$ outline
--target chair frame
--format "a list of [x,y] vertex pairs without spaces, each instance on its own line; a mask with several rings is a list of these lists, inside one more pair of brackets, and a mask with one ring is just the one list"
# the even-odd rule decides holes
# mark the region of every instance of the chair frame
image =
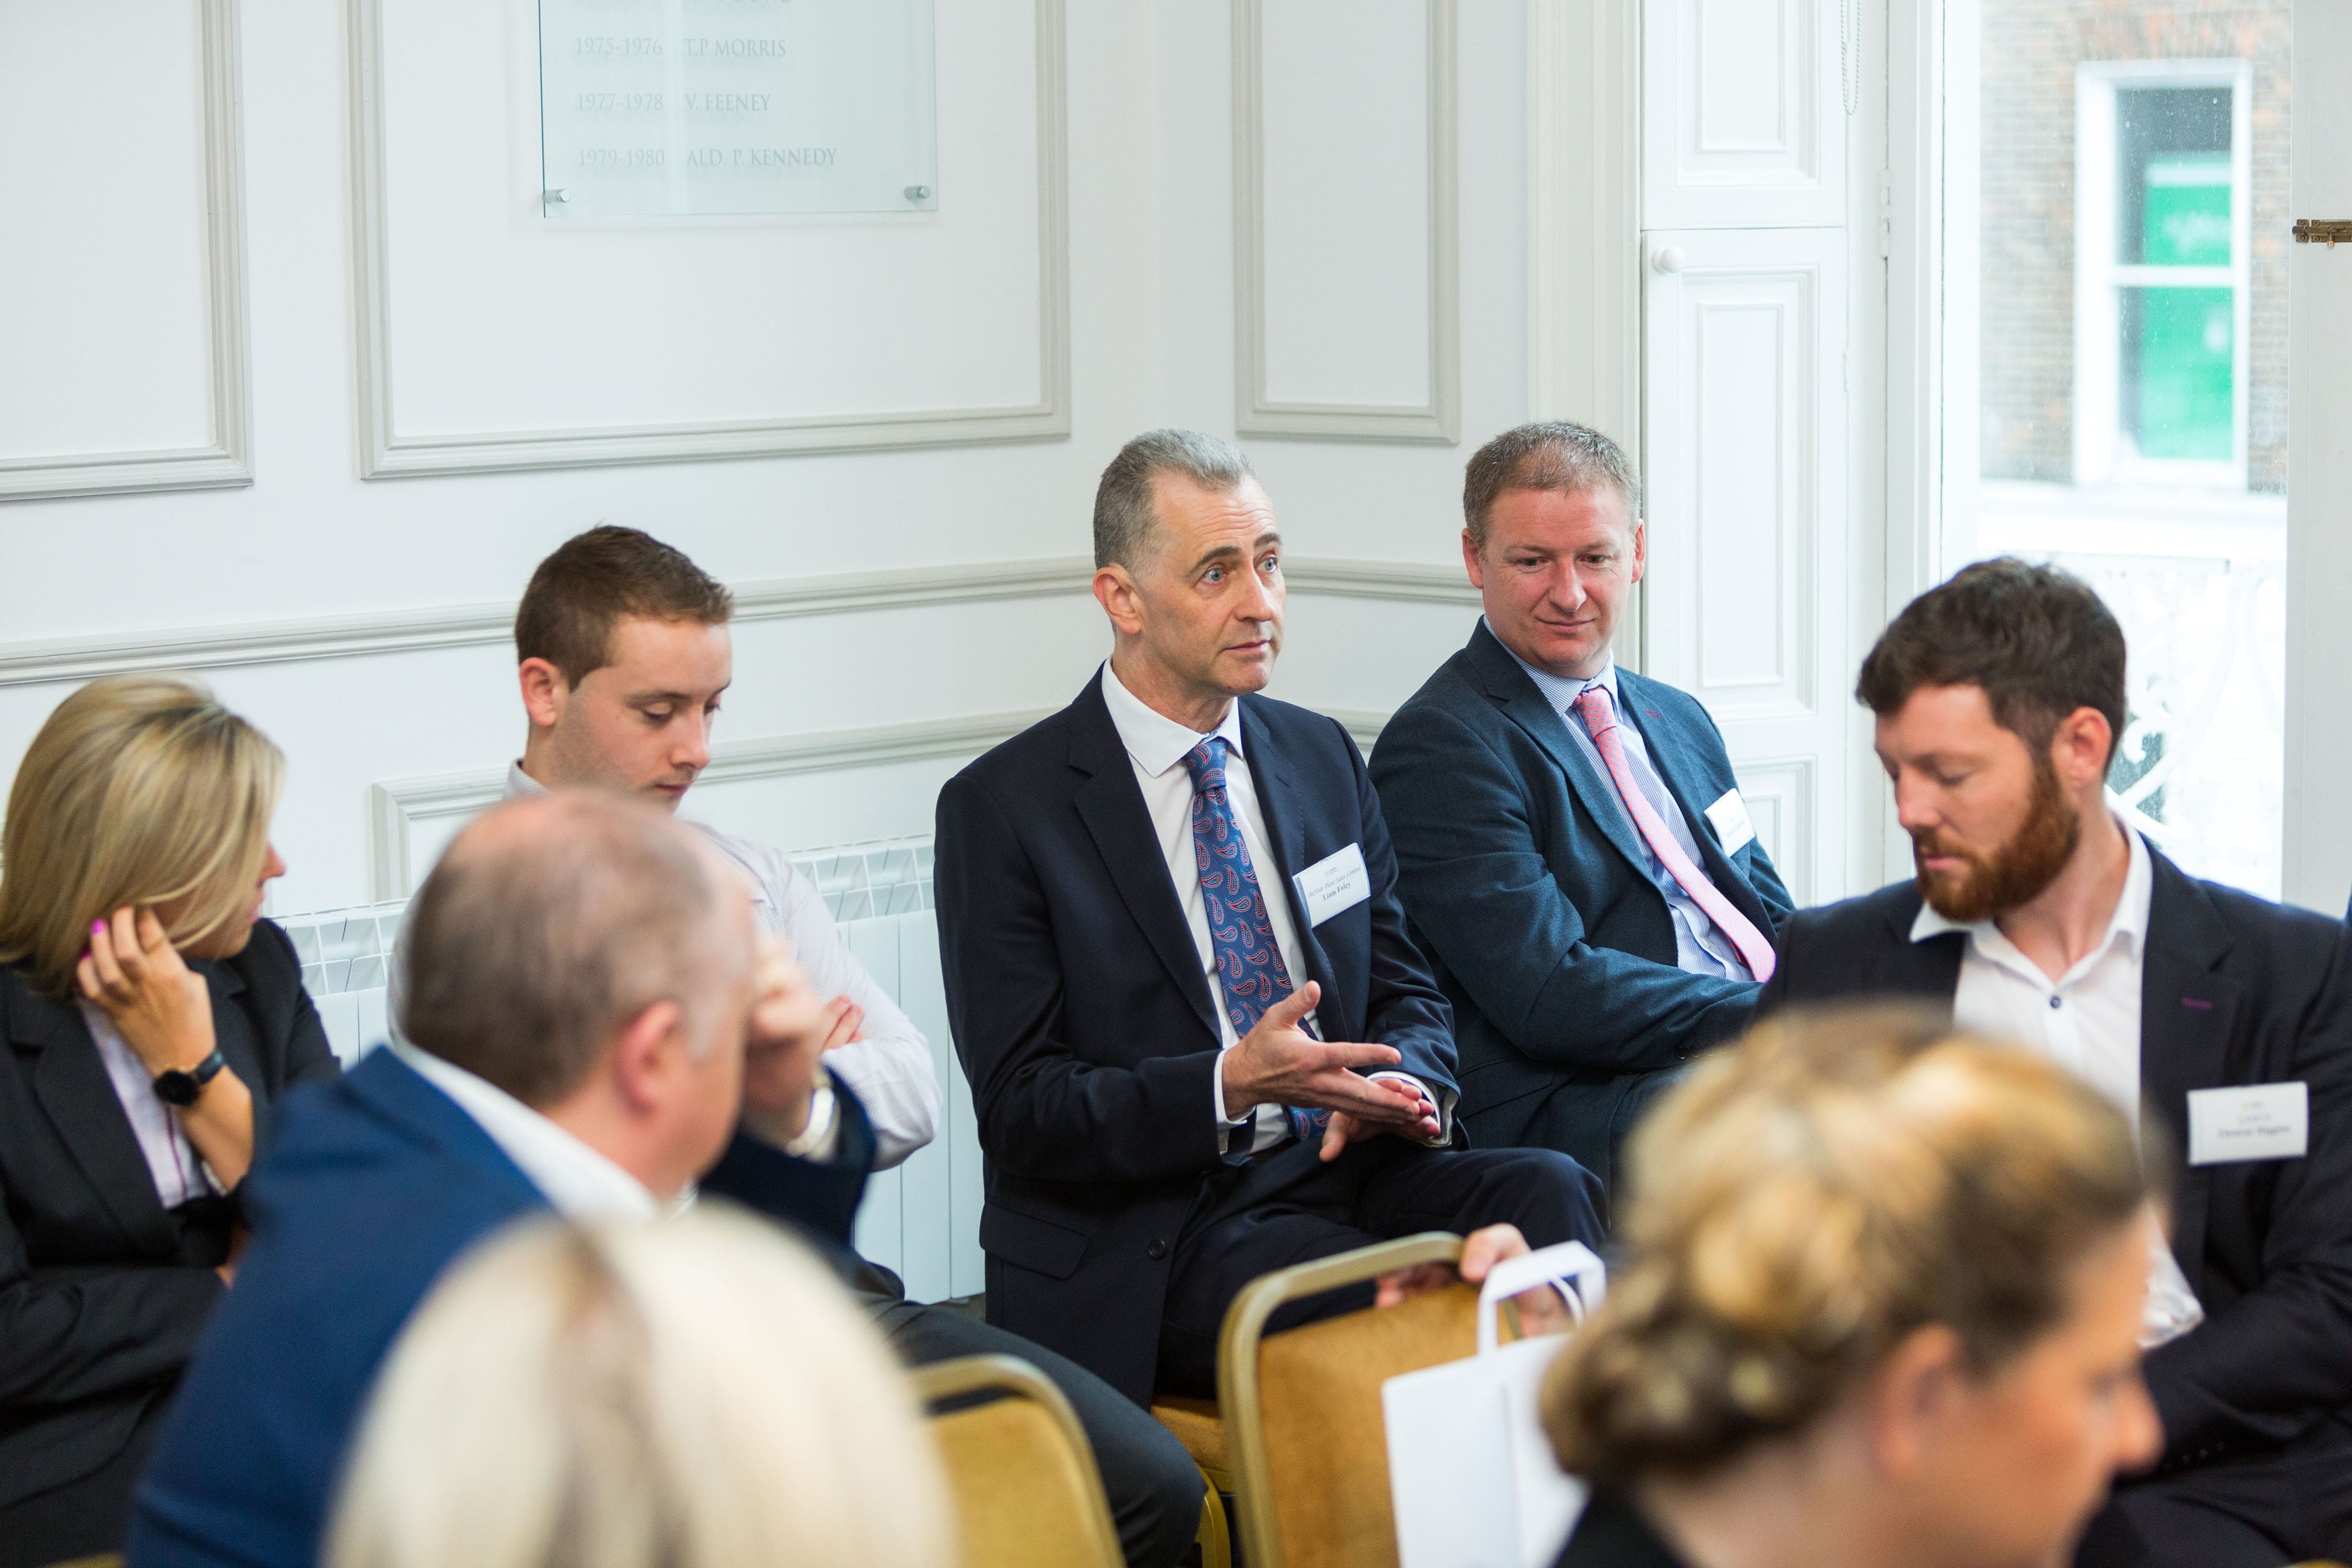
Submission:
[[908,1376],[925,1407],[969,1395],[992,1392],[1032,1400],[1044,1407],[1073,1450],[1088,1484],[1087,1533],[1093,1538],[1097,1555],[1107,1563],[1124,1563],[1124,1552],[1112,1518],[1093,1448],[1067,1397],[1033,1364],[1012,1355],[991,1354],[952,1359],[912,1369]]
[[1428,1232],[1366,1247],[1268,1273],[1252,1281],[1233,1301],[1223,1325],[1218,1361],[1219,1404],[1233,1459],[1236,1507],[1244,1557],[1251,1568],[1286,1568],[1273,1497],[1259,1386],[1257,1354],[1266,1322],[1276,1310],[1291,1301],[1371,1280],[1381,1274],[1426,1263],[1458,1263],[1465,1245],[1461,1236],[1444,1232]]

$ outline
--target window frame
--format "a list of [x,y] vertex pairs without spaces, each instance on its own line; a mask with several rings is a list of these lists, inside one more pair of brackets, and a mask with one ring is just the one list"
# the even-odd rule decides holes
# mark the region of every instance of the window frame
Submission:
[[[2251,233],[2252,62],[2244,58],[2083,61],[2076,66],[2074,398],[2072,414],[2075,484],[2083,487],[2124,484],[2185,484],[2243,490],[2247,487],[2251,363]],[[2226,267],[2152,267],[2117,263],[2117,90],[2150,87],[2228,89],[2231,93],[2231,259]],[[2127,453],[2121,438],[2121,301],[2124,288],[2151,287],[2229,287],[2232,292],[2232,451],[2228,461],[2145,457]]]

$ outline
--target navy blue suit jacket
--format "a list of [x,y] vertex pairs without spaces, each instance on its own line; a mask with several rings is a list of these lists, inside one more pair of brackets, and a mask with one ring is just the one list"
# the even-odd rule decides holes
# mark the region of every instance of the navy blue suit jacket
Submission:
[[[2334,1411],[2352,1410],[2352,948],[2341,922],[2189,877],[2151,847],[2154,878],[2143,974],[2140,1054],[2144,1103],[2162,1120],[2174,1201],[2172,1251],[2208,1315],[2203,1324],[2149,1354],[2144,1370],[2165,1428],[2168,1469],[2286,1443]],[[1948,1008],[1956,993],[1967,937],[1956,931],[1914,944],[1909,934],[1922,903],[1914,882],[1796,915],[1782,933],[1779,969],[1764,988],[1763,1008],[1868,995],[1915,997]],[[2301,1159],[2188,1166],[2188,1094],[2206,1088],[2299,1081],[2308,1085],[2308,1153]]]
[[[309,1568],[317,1559],[341,1463],[378,1366],[404,1322],[446,1268],[471,1247],[510,1221],[548,1209],[545,1197],[465,1112],[390,1051],[379,1051],[335,1085],[299,1092],[284,1104],[276,1141],[245,1186],[255,1237],[232,1287],[206,1329],[140,1492],[127,1551],[134,1564],[238,1564],[252,1568]],[[738,1198],[781,1218],[809,1208],[830,1218],[840,1213],[840,1188],[860,1186],[872,1158],[873,1133],[855,1098],[842,1092],[848,1134],[838,1170],[813,1167],[740,1134],[720,1167],[737,1161],[731,1181],[716,1170],[703,1190]],[[801,1232],[842,1271],[852,1267],[844,1229]]]
[[[1403,904],[1455,1010],[1461,1054],[1462,1113],[1480,1144],[1524,1143],[1524,1123],[1565,1082],[1603,1086],[1617,1077],[1673,1067],[1743,1030],[1753,1013],[1757,985],[1680,970],[1670,906],[1643,865],[1643,849],[1612,782],[1585,755],[1559,714],[1481,620],[1466,646],[1444,664],[1383,728],[1370,768],[1395,841]],[[1738,783],[1719,733],[1701,705],[1680,690],[1620,669],[1620,706],[1685,814],[1712,882],[1768,938],[1791,912],[1792,901],[1759,841],[1726,856],[1705,810]]]
[[[1096,677],[1068,708],[994,749],[947,783],[938,803],[935,879],[947,997],[954,1040],[973,1092],[987,1180],[982,1224],[990,1321],[1078,1362],[1140,1404],[1150,1396],[1171,1251],[1188,1210],[1223,1161],[1211,1091],[1222,1036],[1210,988],[1129,761]],[[1322,986],[1318,1013],[1325,1039],[1389,1043],[1444,1106],[1454,1097],[1450,1009],[1405,931],[1390,840],[1360,754],[1338,722],[1277,701],[1241,698],[1243,746],[1277,864],[1256,868],[1267,894],[1291,899],[1309,977]],[[1369,899],[1311,927],[1290,888],[1291,876],[1351,844],[1360,844],[1372,888]],[[1316,1151],[1296,1144],[1268,1158],[1314,1169]]]

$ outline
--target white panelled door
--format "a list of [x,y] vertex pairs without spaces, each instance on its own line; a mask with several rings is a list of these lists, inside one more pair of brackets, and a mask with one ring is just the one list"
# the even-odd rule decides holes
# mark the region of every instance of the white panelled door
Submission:
[[1855,596],[1870,588],[1856,559],[1849,492],[1847,156],[1836,0],[1727,5],[1716,0],[1645,0],[1643,42],[1644,454],[1649,557],[1642,668],[1700,698],[1722,729],[1759,834],[1801,906],[1875,886],[1878,793],[1865,789],[1853,699]]

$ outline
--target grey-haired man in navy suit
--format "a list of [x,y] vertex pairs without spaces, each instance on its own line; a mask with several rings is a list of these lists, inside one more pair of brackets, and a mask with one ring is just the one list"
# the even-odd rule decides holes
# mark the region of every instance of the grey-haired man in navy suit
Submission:
[[[947,784],[938,804],[936,888],[950,1023],[974,1097],[987,1173],[982,1227],[990,1320],[1078,1361],[1134,1399],[1214,1392],[1218,1333],[1231,1301],[1251,1279],[1282,1267],[1431,1228],[1472,1232],[1461,1272],[1475,1280],[1505,1250],[1600,1236],[1591,1176],[1549,1150],[1464,1150],[1454,1116],[1452,1015],[1404,929],[1387,833],[1360,754],[1337,721],[1261,695],[1280,644],[1285,594],[1273,507],[1238,450],[1208,434],[1161,430],[1131,441],[1105,472],[1095,507],[1096,593],[1117,635],[1113,654],[1066,709],[984,756]],[[1274,1327],[1369,1300],[1370,1288],[1285,1308]]]
[[1395,715],[1381,737],[1370,766],[1395,841],[1403,905],[1456,1013],[1462,1054],[1460,1115],[1480,1143],[1557,1147],[1613,1183],[1618,1151],[1631,1124],[1695,1054],[1743,1030],[1771,968],[1773,935],[1793,902],[1749,822],[1723,740],[1705,709],[1683,691],[1618,668],[1611,648],[1617,618],[1645,570],[1645,538],[1631,464],[1604,434],[1558,422],[1520,426],[1490,441],[1467,465],[1462,553],[1485,612],[1471,637]]

